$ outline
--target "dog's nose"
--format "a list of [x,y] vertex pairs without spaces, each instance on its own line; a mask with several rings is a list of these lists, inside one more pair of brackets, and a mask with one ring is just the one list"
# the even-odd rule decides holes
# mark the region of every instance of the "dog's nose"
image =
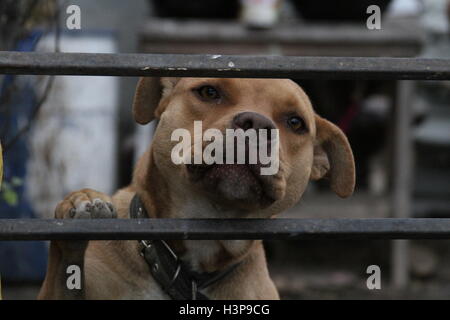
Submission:
[[255,112],[243,112],[236,115],[233,119],[232,123],[233,129],[242,129],[245,131],[251,129],[257,130],[264,129],[268,130],[268,135],[270,135],[270,129],[276,129],[275,124],[268,118],[262,115]]

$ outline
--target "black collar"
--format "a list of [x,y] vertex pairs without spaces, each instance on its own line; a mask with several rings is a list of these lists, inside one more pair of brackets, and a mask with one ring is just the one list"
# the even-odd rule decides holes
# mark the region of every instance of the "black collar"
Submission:
[[[165,241],[161,240],[141,240],[140,243],[142,247],[141,254],[149,265],[151,273],[153,277],[167,294],[174,300],[209,300],[208,297],[199,291],[206,288],[222,279],[233,271],[241,263],[238,263],[224,269],[209,273],[198,273],[193,271],[188,264],[179,259],[175,253]],[[140,219],[149,218],[146,210],[137,193],[133,198],[130,204],[130,218]]]

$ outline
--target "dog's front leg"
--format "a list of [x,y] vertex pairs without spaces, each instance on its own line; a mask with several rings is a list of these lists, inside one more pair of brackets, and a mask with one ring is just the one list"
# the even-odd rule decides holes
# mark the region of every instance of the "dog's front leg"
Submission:
[[[76,241],[62,240],[60,241],[52,241],[50,245],[47,274],[38,297],[40,299],[85,299],[84,266],[85,251],[88,245],[88,241]],[[117,215],[110,197],[102,193],[89,189],[84,189],[79,191],[71,193],[62,201],[57,206],[55,212],[55,218],[60,219],[81,219],[116,218]],[[73,279],[78,276],[80,279]]]

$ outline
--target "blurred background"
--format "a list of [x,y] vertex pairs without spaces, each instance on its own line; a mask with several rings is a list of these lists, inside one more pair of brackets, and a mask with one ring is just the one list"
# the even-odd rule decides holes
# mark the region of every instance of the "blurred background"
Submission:
[[[116,0],[38,0],[0,0],[0,50],[19,51],[123,53],[158,53],[404,57],[450,58],[449,24],[450,1],[446,0],[190,0],[135,0],[131,2]],[[137,127],[131,118],[131,105],[137,78],[0,75],[0,140],[4,150],[4,179],[0,192],[0,218],[51,218],[57,202],[71,191],[86,187],[110,193],[130,182],[133,166],[136,159],[150,143],[155,124]],[[450,217],[450,81],[343,81],[294,79],[305,89],[318,113],[337,124],[348,136],[355,155],[357,174],[357,185],[354,197],[342,200],[330,192],[325,183],[311,184],[301,202],[282,216],[286,218],[323,218]],[[271,241],[266,243],[270,272],[283,298],[292,299],[429,299],[450,299],[450,241],[379,241]],[[34,299],[45,274],[48,244],[44,242],[0,242],[0,271],[4,299]],[[380,265],[382,285],[381,290],[369,290],[366,285],[368,265]],[[69,29],[67,23],[76,11],[68,10],[69,5],[79,6],[80,29]],[[368,20],[374,12],[366,10],[371,5],[377,5],[380,11],[379,28],[372,28]]]

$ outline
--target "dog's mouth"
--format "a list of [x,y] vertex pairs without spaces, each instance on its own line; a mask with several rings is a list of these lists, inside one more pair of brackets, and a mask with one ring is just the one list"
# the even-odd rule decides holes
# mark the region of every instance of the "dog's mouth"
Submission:
[[280,195],[275,192],[274,182],[274,177],[270,176],[263,176],[260,174],[261,164],[187,164],[186,167],[192,182],[201,185],[203,190],[217,202],[229,206],[234,206],[246,208],[263,208],[267,207],[280,198]]

